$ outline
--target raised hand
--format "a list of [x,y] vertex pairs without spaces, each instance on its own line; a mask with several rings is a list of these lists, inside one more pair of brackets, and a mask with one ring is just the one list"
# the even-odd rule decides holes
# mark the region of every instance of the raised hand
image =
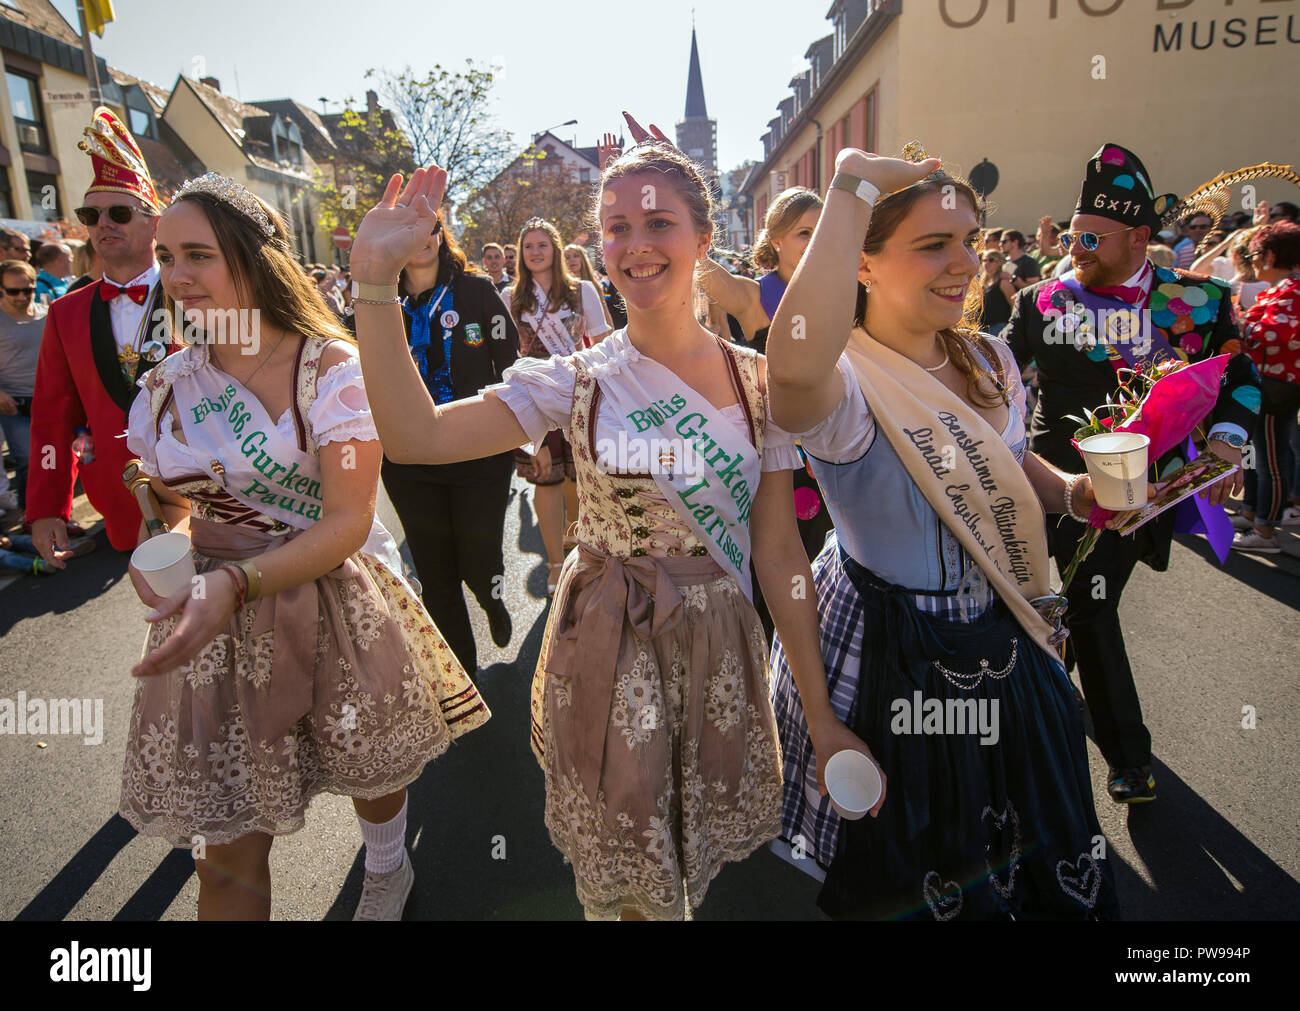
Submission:
[[612,133],[606,132],[597,144],[599,169],[603,172],[607,167],[620,153],[617,140]]
[[376,284],[393,284],[408,261],[425,245],[433,228],[446,188],[447,172],[436,165],[417,169],[403,187],[401,174],[393,174],[378,204],[368,212],[358,228],[351,251],[350,266],[355,281]]
[[869,181],[878,188],[882,196],[898,191],[920,181],[939,169],[941,165],[940,159],[928,158],[920,162],[910,162],[897,158],[880,156],[857,149],[844,149],[839,152],[836,161],[836,171],[843,171]]
[[634,140],[637,144],[650,140],[658,140],[672,143],[669,139],[657,126],[652,123],[648,131],[639,124],[628,112],[624,111],[623,114]]

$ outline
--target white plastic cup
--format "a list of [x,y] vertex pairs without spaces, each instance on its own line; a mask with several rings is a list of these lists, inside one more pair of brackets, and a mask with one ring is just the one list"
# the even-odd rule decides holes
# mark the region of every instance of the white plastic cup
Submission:
[[825,780],[832,806],[843,817],[850,820],[860,820],[877,803],[883,791],[883,781],[874,763],[865,755],[858,751],[849,749],[839,751],[830,758],[825,769]]
[[1078,446],[1083,454],[1098,505],[1108,510],[1122,512],[1144,507],[1147,503],[1147,478],[1149,437],[1136,433],[1119,432],[1094,435],[1079,441]]
[[170,532],[148,539],[136,548],[131,557],[131,563],[142,575],[155,593],[163,597],[170,597],[183,588],[191,586],[196,573],[191,551],[191,540],[183,533]]

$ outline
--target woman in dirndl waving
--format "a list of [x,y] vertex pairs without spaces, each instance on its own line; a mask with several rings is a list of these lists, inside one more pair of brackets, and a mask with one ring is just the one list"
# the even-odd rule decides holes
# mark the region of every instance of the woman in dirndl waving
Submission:
[[367,875],[355,919],[399,919],[415,878],[405,849],[406,787],[454,738],[487,720],[487,708],[404,579],[394,542],[374,515],[381,455],[355,348],[294,261],[284,223],[276,212],[235,182],[213,173],[185,185],[159,222],[157,248],[162,281],[188,346],[149,371],[130,412],[128,438],[173,529],[190,534],[198,576],[194,588],[160,599],[133,567],[130,574],[152,622],[143,658],[132,672],[137,678],[120,811],[139,831],[195,848],[200,919],[259,919],[271,915],[269,854],[274,837],[299,830],[312,797],[325,791],[352,797],[365,841]]

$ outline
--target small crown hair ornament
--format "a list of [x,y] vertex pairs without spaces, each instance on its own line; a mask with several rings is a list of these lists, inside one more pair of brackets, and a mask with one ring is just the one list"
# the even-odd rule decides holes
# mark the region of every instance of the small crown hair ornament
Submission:
[[270,219],[261,205],[251,192],[228,177],[215,172],[209,172],[202,176],[185,182],[174,195],[176,200],[193,193],[204,193],[232,206],[253,221],[267,239],[274,238],[274,228]]
[[[921,143],[915,139],[906,143],[903,148],[901,154],[902,159],[910,163],[920,163],[930,157]],[[937,179],[945,176],[941,167],[929,175],[926,179]]]

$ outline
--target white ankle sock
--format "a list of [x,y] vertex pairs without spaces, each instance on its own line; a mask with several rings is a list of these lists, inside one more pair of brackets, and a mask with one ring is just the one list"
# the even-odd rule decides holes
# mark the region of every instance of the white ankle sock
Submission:
[[403,863],[405,831],[407,820],[407,802],[405,799],[401,810],[392,820],[381,824],[372,823],[358,816],[365,846],[365,868],[367,872],[388,873],[399,869]]

